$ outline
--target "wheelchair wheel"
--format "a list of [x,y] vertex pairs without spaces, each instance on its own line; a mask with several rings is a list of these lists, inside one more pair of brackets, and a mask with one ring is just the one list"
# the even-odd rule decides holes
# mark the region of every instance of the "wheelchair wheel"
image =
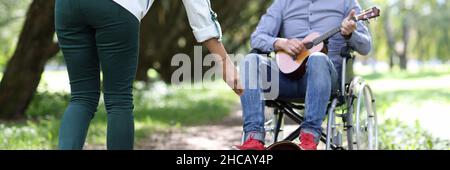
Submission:
[[375,102],[371,88],[360,78],[355,78],[352,82],[349,88],[350,93],[349,94],[350,101],[349,102],[349,116],[347,121],[348,125],[347,133],[348,145],[349,149],[366,150],[374,150],[378,149],[378,138],[377,119],[377,115],[375,109]]

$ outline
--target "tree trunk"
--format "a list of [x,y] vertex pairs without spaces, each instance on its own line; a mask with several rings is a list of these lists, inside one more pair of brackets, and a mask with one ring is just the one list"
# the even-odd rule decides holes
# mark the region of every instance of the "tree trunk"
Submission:
[[389,60],[389,66],[391,70],[393,69],[394,65],[394,58],[396,55],[395,42],[395,38],[393,34],[393,30],[392,26],[390,22],[390,9],[388,6],[385,10],[384,15],[384,19],[385,23],[383,24],[387,42],[388,46]]
[[161,79],[166,82],[170,82],[171,74],[172,73],[170,65],[171,57],[176,54],[186,52],[183,47],[179,47],[178,42],[180,39],[184,39],[186,43],[185,47],[193,47],[194,42],[192,33],[188,26],[187,18],[181,1],[170,1],[170,6],[168,7],[161,2],[154,2],[154,5],[147,16],[143,20],[141,26],[141,35],[139,63],[138,67],[136,81],[148,81],[147,71],[151,68],[153,68],[159,72]]
[[389,55],[389,67],[391,71],[394,67],[394,58],[395,54],[392,52],[390,52]]
[[410,37],[410,22],[408,13],[404,18],[403,21],[402,25],[403,37],[402,39],[403,43],[403,47],[402,51],[399,56],[400,62],[400,69],[403,70],[407,70],[407,64],[408,60],[407,59],[408,49]]
[[46,62],[59,51],[57,44],[53,42],[54,32],[54,0],[34,0],[29,7],[26,17],[19,39],[16,50],[8,63],[2,80],[0,84],[0,118],[5,119],[12,119],[24,117],[24,113],[32,98],[40,81],[41,75],[44,70]]

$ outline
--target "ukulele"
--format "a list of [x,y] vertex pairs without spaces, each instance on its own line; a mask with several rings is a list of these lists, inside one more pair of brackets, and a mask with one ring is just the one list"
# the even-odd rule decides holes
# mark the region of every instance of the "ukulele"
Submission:
[[[287,53],[283,51],[278,51],[275,56],[277,64],[281,72],[291,78],[296,79],[300,78],[306,71],[306,63],[310,55],[315,52],[320,52],[327,53],[326,47],[323,42],[328,40],[331,37],[341,31],[341,26],[337,27],[321,35],[320,33],[314,32],[305,37],[302,41],[306,49],[302,51],[299,55],[295,56],[291,56]],[[356,22],[361,21],[369,21],[369,20],[380,16],[380,9],[376,8],[377,7],[372,7],[372,8],[364,11],[360,14],[351,19]]]
[[290,141],[280,141],[282,142],[277,142],[273,144],[266,148],[266,150],[299,150],[297,151],[302,150],[298,145]]

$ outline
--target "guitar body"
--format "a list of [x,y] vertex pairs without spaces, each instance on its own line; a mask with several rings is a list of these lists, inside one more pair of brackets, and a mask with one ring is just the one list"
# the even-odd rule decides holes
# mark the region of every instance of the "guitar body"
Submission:
[[[328,31],[321,35],[320,33],[315,32],[310,34],[302,40],[302,41],[306,48],[302,53],[297,56],[291,56],[287,53],[282,51],[277,52],[275,58],[276,56],[276,62],[281,72],[291,79],[299,79],[305,74],[306,70],[306,65],[308,58],[312,53],[317,52],[322,52],[327,54],[327,50],[323,42],[325,41],[334,35],[340,32],[341,26],[335,28]],[[373,7],[364,11],[360,15],[355,16],[348,19],[352,20],[356,22],[361,21],[366,21],[380,16],[380,9],[376,8],[377,7]]]
[[[325,52],[324,43],[322,42],[307,50],[304,50],[302,53],[295,57],[293,57],[286,53],[287,52],[280,51],[276,53],[276,62],[281,72],[289,77],[289,78],[294,79],[298,79],[302,77],[302,75],[304,75],[306,71],[306,65],[308,58],[312,53],[317,52]],[[320,33],[315,32],[310,34],[301,41],[305,44],[312,41],[320,36]]]
[[298,145],[289,141],[280,141],[282,142],[278,142],[273,144],[266,148],[266,150],[302,150]]

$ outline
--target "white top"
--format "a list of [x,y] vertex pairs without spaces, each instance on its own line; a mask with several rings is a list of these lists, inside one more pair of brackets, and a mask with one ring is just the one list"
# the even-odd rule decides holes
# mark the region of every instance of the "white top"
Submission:
[[[190,25],[193,30],[193,34],[198,42],[203,42],[212,38],[217,38],[221,39],[222,35],[221,29],[217,19],[216,13],[213,12],[209,0],[182,0],[185,7]],[[129,11],[134,15],[140,20],[146,15],[154,1],[155,0],[112,0],[114,1]]]

